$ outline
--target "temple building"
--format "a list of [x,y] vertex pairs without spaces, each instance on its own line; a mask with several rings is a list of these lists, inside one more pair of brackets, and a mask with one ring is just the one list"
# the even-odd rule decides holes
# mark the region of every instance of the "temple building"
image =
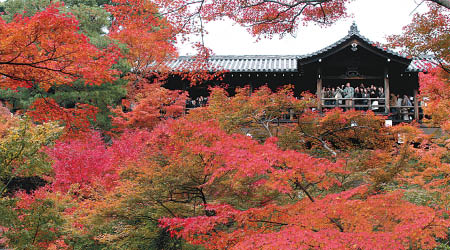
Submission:
[[[317,108],[320,110],[337,106],[347,108],[344,101],[333,101],[324,97],[323,88],[337,88],[349,82],[352,87],[373,85],[379,88],[384,92],[382,96],[369,101],[357,100],[352,100],[352,108],[362,108],[375,110],[386,115],[392,111],[390,98],[392,93],[401,97],[406,95],[411,99],[410,118],[421,119],[420,109],[417,97],[419,85],[419,72],[425,72],[428,64],[434,61],[430,59],[418,58],[414,59],[380,46],[361,35],[356,24],[353,24],[346,36],[327,47],[311,54],[286,56],[277,55],[213,56],[208,59],[212,68],[226,71],[223,80],[216,82],[210,82],[194,87],[189,87],[189,83],[177,77],[170,77],[165,87],[173,89],[183,88],[189,91],[191,97],[208,96],[207,87],[212,85],[227,84],[233,94],[233,88],[248,85],[255,89],[263,85],[267,85],[274,90],[285,84],[295,85],[295,94],[299,95],[304,91],[315,92],[320,100]],[[181,57],[168,65],[173,69],[179,69],[185,61],[193,60],[189,57]],[[375,107],[370,107],[375,103]]]

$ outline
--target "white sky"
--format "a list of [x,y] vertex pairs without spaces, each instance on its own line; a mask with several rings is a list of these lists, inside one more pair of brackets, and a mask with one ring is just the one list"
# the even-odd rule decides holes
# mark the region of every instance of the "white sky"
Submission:
[[[267,39],[263,39],[257,42],[242,26],[234,25],[232,21],[219,21],[207,24],[206,28],[209,34],[205,38],[205,43],[207,47],[211,48],[216,55],[300,55],[314,52],[327,46],[347,35],[350,26],[353,21],[357,23],[360,33],[375,42],[386,42],[385,37],[392,34],[398,34],[402,32],[402,27],[410,23],[412,17],[411,13],[421,1],[417,0],[356,0],[349,5],[349,11],[354,17],[338,22],[334,25],[328,28],[321,28],[317,26],[300,27],[295,38],[291,36],[287,36],[280,40],[279,38]],[[178,45],[180,55],[191,55],[196,52],[186,44]],[[426,11],[426,4],[424,4],[415,10],[421,12]]]

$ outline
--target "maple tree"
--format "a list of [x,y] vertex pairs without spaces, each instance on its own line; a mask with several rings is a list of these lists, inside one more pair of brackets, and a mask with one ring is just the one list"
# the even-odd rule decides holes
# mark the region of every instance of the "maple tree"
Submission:
[[[235,248],[240,249],[281,249],[320,247],[343,249],[361,248],[380,249],[404,249],[408,247],[421,247],[428,250],[437,245],[436,238],[445,238],[449,223],[438,207],[428,207],[429,204],[415,204],[411,199],[411,191],[399,189],[373,188],[379,184],[388,185],[405,179],[412,167],[405,163],[424,152],[417,151],[417,156],[410,157],[413,147],[406,143],[405,148],[398,157],[381,157],[381,153],[395,153],[394,146],[380,146],[359,170],[351,169],[343,160],[332,161],[291,150],[282,150],[277,144],[277,138],[269,138],[262,144],[245,135],[225,133],[216,121],[199,121],[182,118],[161,124],[151,131],[127,132],[110,147],[118,159],[120,180],[110,192],[93,200],[86,200],[71,218],[85,226],[80,230],[90,235],[94,233],[97,244],[107,244],[118,247],[126,245],[138,248],[144,246],[155,246],[165,232],[157,230],[158,218],[165,216],[171,217],[160,220],[162,226],[172,230],[172,234],[179,236],[194,244],[200,244],[209,249]],[[418,134],[416,129],[400,127],[392,133],[409,132],[413,137]],[[361,180],[351,183],[341,178],[352,174]],[[397,169],[388,180],[383,177],[388,169]],[[431,154],[427,162],[441,158],[442,154]],[[183,243],[174,239],[175,249]],[[361,173],[370,173],[361,179]]]
[[431,116],[431,120],[434,124],[439,126],[445,130],[445,131],[449,131],[450,127],[448,114],[450,106],[449,100],[450,90],[449,80],[450,74],[439,68],[435,68],[427,74],[420,74],[420,88],[421,94],[426,104],[423,108],[425,113]]
[[[2,88],[32,87],[37,86],[47,89],[54,85],[68,84],[81,78],[88,84],[99,84],[105,81],[113,80],[116,72],[111,67],[117,57],[113,50],[100,50],[88,42],[87,38],[82,34],[78,33],[78,22],[70,15],[61,13],[54,5],[30,17],[23,17],[17,14],[12,22],[8,23],[2,19],[0,24],[2,40],[1,48],[2,54],[0,74],[4,76],[1,81]],[[15,32],[20,29],[23,32]]]
[[127,1],[119,0],[113,0],[110,5],[104,6],[114,18],[110,28],[108,36],[112,39],[121,43],[125,46],[122,55],[131,69],[124,77],[128,82],[127,87],[127,99],[122,102],[123,106],[118,106],[112,109],[113,113],[112,122],[115,131],[121,131],[126,128],[153,128],[158,122],[171,117],[177,117],[184,112],[185,101],[186,95],[180,91],[172,91],[161,87],[169,69],[164,64],[177,55],[175,46],[176,34],[172,28],[172,24],[158,14],[159,10],[153,2],[140,0]]
[[71,140],[67,142],[62,142],[58,143],[52,148],[47,151],[48,155],[53,160],[52,187],[55,191],[69,192],[83,192],[88,193],[92,189],[96,189],[103,188],[107,189],[112,187],[118,178],[114,167],[112,155],[107,150],[101,136],[97,133],[93,133],[88,137],[81,140]]
[[[243,199],[253,203],[252,198],[260,200],[266,199],[262,193],[254,196],[240,192],[245,192],[244,186],[232,180],[239,180],[230,176],[221,176],[222,169],[214,173],[224,162],[230,162],[234,167],[238,167],[241,162],[242,158],[229,157],[228,152],[238,149],[238,153],[255,157],[254,162],[247,163],[255,169],[248,169],[249,172],[256,171],[258,160],[264,160],[265,157],[259,157],[258,148],[263,146],[242,135],[228,135],[211,122],[193,123],[183,119],[179,119],[175,121],[168,122],[154,129],[146,143],[140,156],[134,157],[132,161],[122,167],[121,174],[122,178],[117,188],[103,199],[94,201],[89,207],[102,218],[106,216],[108,219],[104,221],[106,227],[114,227],[115,233],[105,233],[97,237],[99,241],[114,244],[125,244],[125,242],[135,242],[132,244],[139,244],[134,239],[140,237],[136,232],[158,239],[155,234],[158,230],[158,218],[165,215],[194,215],[203,212],[197,208],[202,203],[215,199],[234,199],[231,194],[238,195]],[[201,149],[212,142],[221,153],[215,157],[211,154]],[[211,189],[202,189],[200,185],[207,182],[214,182],[216,187]],[[230,190],[219,196],[218,191],[230,185]],[[248,144],[252,149],[243,148],[239,151],[240,146]],[[279,180],[275,177],[272,181],[275,187]],[[209,167],[208,173],[204,173],[203,167]],[[118,227],[113,225],[123,225],[124,223],[128,226]],[[241,171],[238,176],[246,176]],[[128,141],[135,141],[131,137]],[[266,150],[271,150],[268,145]],[[314,160],[309,162],[314,165]],[[98,219],[95,225],[99,225]],[[153,229],[148,225],[153,225]],[[132,162],[141,162],[138,164]]]
[[[65,84],[56,86],[54,84],[48,91],[37,86],[32,88],[0,89],[0,93],[1,99],[9,104],[12,112],[25,112],[36,100],[41,98],[54,99],[57,104],[69,111],[79,104],[87,104],[99,108],[94,119],[85,120],[84,123],[89,124],[96,129],[107,130],[111,130],[111,122],[109,117],[111,113],[108,106],[116,105],[120,104],[121,99],[125,97],[126,91],[123,87],[126,82],[122,79],[118,79],[113,82],[107,82],[97,85],[86,85],[84,81],[80,80],[72,82],[70,85]],[[60,4],[57,7],[61,13],[70,13],[78,20],[79,32],[83,33],[88,39],[88,42],[101,49],[105,49],[112,44],[110,39],[105,32],[110,23],[109,13],[101,6],[110,1],[98,1],[90,0],[88,1],[64,1],[64,5]],[[30,17],[50,6],[56,1],[42,0],[9,0],[2,3],[5,12],[2,18],[8,22],[13,21],[16,15],[20,15]],[[120,60],[112,67],[123,72],[128,70],[122,59]],[[60,109],[55,112],[60,112],[64,109]]]
[[[334,193],[332,187],[342,185],[338,178],[339,174],[346,174],[342,162],[330,163],[323,159],[314,159],[307,155],[292,151],[282,151],[273,143],[277,141],[269,138],[264,145],[255,143],[250,138],[240,135],[227,136],[216,131],[212,133],[204,128],[208,126],[204,124],[194,133],[182,134],[186,144],[186,136],[200,137],[206,144],[200,142],[187,146],[203,161],[204,171],[198,171],[206,177],[198,184],[207,198],[208,189],[216,191],[212,203],[208,198],[204,199],[204,214],[196,217],[182,218],[170,218],[161,220],[163,226],[169,227],[174,235],[180,236],[194,244],[200,244],[209,249],[307,249],[314,247],[336,249],[366,248],[375,249],[404,249],[410,247],[419,247],[430,249],[437,245],[434,237],[446,237],[448,222],[436,211],[429,207],[415,205],[401,199],[402,191],[389,192],[378,194],[371,191],[369,184]],[[226,182],[229,178],[233,181],[227,185],[227,192],[234,192],[232,196],[239,197],[241,191],[246,195],[237,200],[227,200],[226,195],[218,190],[220,182]],[[217,144],[209,136],[226,137]],[[185,123],[181,130],[185,130],[190,126]],[[424,219],[420,222],[416,220],[417,216]],[[427,227],[433,228],[427,233]],[[177,173],[183,170],[176,168]]]
[[54,195],[50,193],[44,187],[32,192],[33,193],[19,192],[14,199],[3,198],[0,202],[0,210],[2,214],[1,223],[5,228],[0,233],[0,238],[6,238],[5,243],[9,246],[13,246],[18,249],[63,249],[67,247],[62,238],[62,229],[64,224],[64,220],[61,216],[61,212],[66,208],[64,206],[60,206],[54,201],[59,199]]
[[329,155],[336,156],[340,153],[346,153],[363,150],[387,149],[391,146],[395,139],[390,130],[384,126],[385,117],[376,115],[370,111],[365,112],[352,110],[344,112],[340,109],[325,111],[323,115],[317,112],[305,112],[299,117],[298,122],[295,126],[291,126],[287,129],[279,136],[283,146],[285,147],[309,152],[324,156]]
[[[450,72],[448,63],[450,59],[450,51],[447,49],[450,45],[450,36],[448,31],[450,30],[450,14],[449,9],[429,3],[428,5],[429,11],[425,13],[415,13],[411,23],[403,28],[403,34],[391,36],[388,39],[392,46],[403,48],[408,55],[419,57],[424,56],[431,56],[438,61],[441,67],[448,72]],[[437,65],[429,65],[430,69]]]
[[41,189],[32,195],[25,192],[32,192],[45,184],[44,176],[52,172],[51,162],[43,151],[44,147],[53,145],[56,139],[61,135],[63,128],[52,122],[36,125],[28,118],[11,114],[6,108],[0,105],[0,119],[1,123],[0,130],[0,215],[0,245],[10,245],[25,249],[41,249],[56,238],[57,233],[50,228],[60,226],[61,218],[53,212],[54,207],[51,199],[47,199],[46,191]]
[[[205,23],[210,21],[219,20],[226,17],[247,28],[251,34],[258,36],[272,37],[277,34],[282,35],[297,33],[299,27],[313,23],[320,25],[330,25],[349,16],[347,9],[348,5],[353,0],[275,0],[271,1],[261,0],[241,1],[237,0],[227,1],[211,1],[205,0],[195,1],[155,0],[154,2],[162,9],[161,14],[171,20],[175,23],[174,27],[180,32],[191,34],[201,34],[205,32],[203,28]],[[446,0],[426,0],[426,1],[446,8],[450,8],[450,3]]]
[[[212,88],[208,106],[183,115],[185,93],[165,89],[160,86],[170,70],[164,65],[176,56],[174,42],[194,33],[204,34],[203,23],[227,17],[242,25],[248,25],[252,35],[268,35],[294,33],[299,25],[313,22],[328,25],[346,16],[347,0],[289,1],[167,1],[123,0],[82,2],[77,0],[49,6],[44,11],[34,10],[14,18],[10,15],[0,22],[0,49],[4,52],[0,58],[1,88],[8,88],[11,95],[22,87],[35,94],[28,113],[38,124],[0,108],[0,173],[1,177],[0,212],[0,243],[8,248],[45,249],[203,249],[432,249],[439,246],[439,240],[447,238],[450,225],[448,217],[449,198],[448,193],[449,145],[446,137],[435,139],[422,134],[414,124],[384,128],[383,119],[370,112],[330,110],[322,116],[308,109],[316,100],[308,94],[297,100],[289,87],[273,92],[265,86],[251,93],[249,88],[238,89],[235,96],[229,97],[224,89]],[[100,132],[93,131],[90,121],[96,119],[98,109],[86,104],[95,102],[88,96],[63,104],[63,88],[93,85],[88,91],[107,84],[114,85],[118,76],[123,85],[127,80],[127,97],[119,107],[115,107],[124,94],[103,105],[112,107],[116,136],[106,143]],[[448,131],[448,75],[437,69],[421,77],[421,94],[429,100],[426,110],[435,123]],[[430,48],[445,59],[445,28],[448,23],[443,11],[432,8],[427,17],[438,15],[438,25],[426,27],[440,35],[431,41],[420,39],[409,47],[425,51]],[[196,43],[199,52],[195,61],[179,73],[193,84],[217,76],[209,73],[208,56],[213,52]],[[46,179],[47,186],[28,192],[13,190],[8,180],[30,176]],[[273,122],[291,115],[289,108],[296,117],[295,123],[274,127]],[[52,145],[62,130],[53,120],[60,120],[70,134]],[[98,23],[90,27],[86,21],[95,7],[99,16]],[[107,36],[100,31],[107,15],[111,15],[111,26]],[[420,38],[424,33],[412,27],[407,33]],[[27,0],[47,6],[47,1]],[[399,137],[403,138],[403,144],[397,143]],[[68,11],[80,19],[81,24]],[[248,130],[254,137],[246,136]],[[105,10],[97,9],[104,4]]]
[[[155,220],[164,214],[182,218],[162,219],[162,225],[171,229],[173,234],[181,236],[194,244],[201,244],[209,249],[235,248],[240,249],[284,249],[318,247],[384,249],[389,246],[393,249],[403,249],[412,246],[429,249],[437,245],[435,238],[444,237],[447,231],[448,223],[440,213],[432,208],[413,204],[402,199],[403,191],[372,193],[369,184],[342,191],[338,188],[341,184],[338,175],[347,173],[341,160],[334,163],[294,151],[279,149],[274,138],[261,144],[246,136],[238,134],[228,134],[221,130],[215,122],[191,122],[182,118],[159,126],[149,135],[140,157],[133,157],[139,164],[128,162],[120,172],[124,178],[115,191],[90,205],[90,212],[109,219],[104,221],[107,227],[113,227],[115,233],[104,233],[96,237],[100,242],[120,245],[135,242],[140,236],[156,237],[154,232],[146,224],[156,225]],[[123,223],[128,226],[114,227]]]
[[0,118],[4,127],[1,131],[0,144],[0,197],[14,192],[8,192],[10,188],[10,184],[16,179],[21,177],[42,176],[47,173],[51,172],[51,165],[48,161],[47,155],[40,150],[45,146],[50,145],[61,135],[62,128],[54,123],[44,123],[40,125],[35,125],[30,120],[14,116],[6,112],[1,114]]
[[71,223],[83,226],[71,228],[70,245],[77,246],[82,248],[104,246],[122,249],[140,249],[144,248],[151,249],[180,249],[181,240],[171,238],[169,234],[159,228],[157,218],[166,213],[163,207],[159,206],[154,199],[158,199],[159,195],[154,188],[151,179],[157,181],[152,173],[154,165],[150,162],[157,160],[147,155],[152,153],[149,147],[154,138],[152,134],[144,130],[136,130],[132,131],[126,131],[119,137],[114,139],[113,144],[108,148],[108,152],[112,157],[114,165],[120,178],[112,189],[101,192],[90,199],[82,199],[70,215],[66,216]]
[[133,76],[145,78],[150,71],[158,68],[157,66],[171,58],[176,57],[176,49],[172,42],[176,40],[171,24],[164,18],[160,16],[156,5],[150,1],[138,0],[127,1],[121,0],[113,0],[111,4],[104,7],[112,14],[114,20],[111,25],[108,36],[126,45],[127,50],[124,55],[132,69]]
[[176,21],[176,28],[181,32],[193,34],[193,33],[204,32],[203,27],[203,22],[211,21],[226,17],[244,26],[249,26],[249,32],[255,35],[262,34],[269,36],[279,33],[282,34],[293,33],[297,30],[298,24],[312,22],[326,25],[346,16],[346,4],[351,1],[343,0],[291,1],[293,0],[271,1],[208,1],[204,0],[200,1],[165,1],[157,0],[156,3],[163,10],[162,14]]
[[74,15],[79,22],[80,31],[84,33],[89,38],[90,42],[94,44],[98,47],[103,47],[108,45],[109,43],[105,33],[104,27],[108,27],[110,22],[108,13],[102,6],[110,2],[109,0],[86,0],[82,1],[78,0],[67,0],[63,1],[47,0],[7,0],[0,3],[0,7],[4,13],[3,13],[2,18],[9,22],[11,22],[17,14],[30,17],[43,10],[49,6],[57,2],[63,2],[64,5],[57,6],[59,10],[65,13],[69,12]]
[[[79,33],[78,21],[71,15],[60,11],[58,7],[63,6],[62,2],[50,6],[30,17],[25,17],[21,15],[15,15],[14,19],[9,23],[4,20],[0,20],[2,42],[0,48],[2,52],[0,72],[2,77],[0,84],[1,89],[11,89],[26,88],[47,91],[53,86],[70,85],[75,81],[81,80],[88,85],[99,85],[105,82],[112,82],[118,72],[111,67],[116,61],[118,55],[114,46],[104,49],[100,49],[91,44],[84,34]],[[39,116],[40,112],[30,112],[31,116],[39,121],[46,119],[59,119],[69,118],[63,121],[70,127],[88,123],[87,119],[81,118],[76,125],[70,123],[75,120],[71,110],[66,110],[51,99],[37,98],[32,105],[36,110],[43,109],[48,116],[44,118]],[[81,105],[85,107],[75,110],[75,113],[81,114],[87,111],[82,117],[92,116],[92,108],[87,105]],[[84,130],[87,125],[81,125],[77,129]]]
[[93,106],[85,104],[79,104],[76,108],[72,109],[67,109],[58,105],[54,99],[50,99],[42,98],[43,99],[38,99],[30,106],[30,110],[26,113],[35,120],[33,121],[39,122],[62,121],[66,131],[66,136],[75,136],[85,132],[89,131],[90,125],[89,119],[96,119],[97,108]]
[[235,133],[244,130],[256,132],[255,128],[260,128],[264,131],[260,137],[265,138],[272,137],[274,132],[273,125],[281,120],[290,119],[292,115],[302,113],[306,110],[314,105],[315,100],[311,94],[304,92],[300,100],[294,97],[292,86],[288,85],[281,88],[277,91],[273,93],[266,85],[252,92],[249,87],[237,88],[234,96],[230,97],[225,89],[218,87],[212,88],[209,99],[208,107],[196,109],[191,111],[190,118],[196,120],[205,120],[216,119],[220,124],[221,128],[228,132]]
[[172,118],[176,118],[183,114],[185,110],[186,94],[181,91],[173,91],[161,87],[159,83],[147,84],[149,83],[145,83],[137,90],[129,90],[133,94],[128,99],[123,101],[124,106],[128,109],[125,113],[122,106],[118,106],[112,110],[114,114],[112,118],[113,131],[122,131],[127,128],[145,128],[150,129],[156,126],[160,122]]

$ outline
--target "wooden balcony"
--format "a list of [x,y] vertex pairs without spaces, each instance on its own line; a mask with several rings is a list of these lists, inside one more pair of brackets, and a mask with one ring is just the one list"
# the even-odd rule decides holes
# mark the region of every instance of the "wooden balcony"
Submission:
[[[408,106],[400,106],[388,107],[385,102],[385,98],[342,98],[338,99],[334,98],[322,98],[321,111],[323,112],[330,109],[339,108],[345,110],[355,110],[366,111],[370,110],[376,114],[386,116],[388,120],[392,120],[393,124],[396,124],[404,122],[411,122],[414,120],[422,120],[424,116],[422,108],[418,103],[416,108],[414,105]],[[288,110],[285,115],[274,120],[275,123],[287,123],[296,122],[300,115]],[[185,109],[186,114],[187,112],[198,107],[190,107]],[[316,107],[309,107],[313,110],[321,110]],[[349,106],[346,101],[351,101]]]
[[341,108],[345,110],[352,110],[350,109],[366,111],[370,110],[377,114],[387,116],[395,123],[412,121],[413,120],[421,120],[424,116],[422,108],[419,103],[413,102],[417,105],[405,106],[396,106],[390,107],[386,102],[385,98],[342,98],[338,99],[334,98],[321,98],[322,102],[321,106],[323,110],[324,109]]

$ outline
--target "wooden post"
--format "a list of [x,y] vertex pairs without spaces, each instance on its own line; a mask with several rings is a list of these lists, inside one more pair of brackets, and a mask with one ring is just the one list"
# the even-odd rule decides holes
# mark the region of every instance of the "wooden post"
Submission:
[[389,71],[387,66],[385,66],[384,75],[384,83],[385,101],[385,113],[388,114],[390,113],[390,85],[388,75]]
[[322,80],[321,71],[321,67],[320,64],[318,68],[317,83],[317,89],[318,107],[318,111],[321,112],[322,112]]
[[414,118],[417,122],[420,119],[419,114],[418,96],[418,90],[416,89],[414,89]]
[[322,111],[322,80],[323,79],[319,78],[317,80],[317,89],[318,105],[318,109],[321,113]]

